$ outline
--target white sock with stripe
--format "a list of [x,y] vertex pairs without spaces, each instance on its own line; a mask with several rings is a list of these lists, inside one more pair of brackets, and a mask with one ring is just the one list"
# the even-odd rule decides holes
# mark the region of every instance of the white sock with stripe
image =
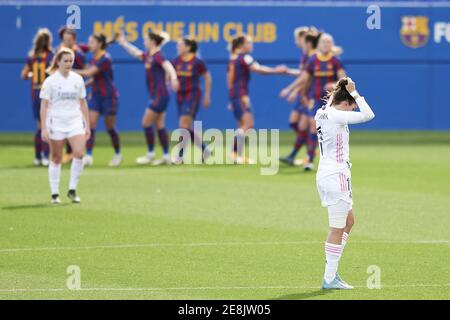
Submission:
[[76,190],[78,183],[84,167],[84,163],[82,159],[73,158],[72,161],[71,168],[70,181],[69,186],[69,190]]
[[49,181],[51,193],[52,195],[57,194],[59,194],[59,189],[61,170],[61,164],[56,164],[52,161],[51,160],[48,169],[49,177]]
[[348,240],[349,234],[345,232],[344,231],[342,238],[341,247],[342,245],[342,252],[343,252],[345,247]]
[[325,269],[324,278],[327,283],[330,283],[335,277],[337,272],[338,266],[339,261],[342,254],[342,245],[339,245],[326,242],[325,245],[326,264]]

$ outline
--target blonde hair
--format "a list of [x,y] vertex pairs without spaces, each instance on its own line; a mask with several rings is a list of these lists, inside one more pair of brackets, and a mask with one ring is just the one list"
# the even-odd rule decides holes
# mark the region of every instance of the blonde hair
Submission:
[[29,55],[32,56],[45,51],[50,52],[53,50],[52,45],[52,41],[53,39],[51,31],[47,28],[40,28],[36,33],[33,39],[33,44],[32,48],[29,52]]
[[58,64],[61,60],[64,54],[70,54],[73,60],[75,59],[75,55],[72,49],[67,48],[63,48],[65,47],[59,49],[53,58],[51,64],[46,70],[47,73],[50,74],[54,73],[57,70],[59,66]]

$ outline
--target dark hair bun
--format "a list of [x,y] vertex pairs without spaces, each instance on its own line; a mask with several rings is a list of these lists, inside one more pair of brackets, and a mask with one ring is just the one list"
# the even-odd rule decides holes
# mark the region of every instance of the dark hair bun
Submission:
[[338,86],[342,88],[342,89],[346,89],[345,88],[348,83],[348,80],[345,78],[341,79],[340,79],[338,83]]

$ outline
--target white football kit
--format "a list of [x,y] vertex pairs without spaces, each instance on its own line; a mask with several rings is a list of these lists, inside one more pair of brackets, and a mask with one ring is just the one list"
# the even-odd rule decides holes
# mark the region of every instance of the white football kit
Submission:
[[49,138],[53,140],[63,140],[78,135],[85,134],[85,128],[83,116],[80,107],[80,99],[86,98],[86,91],[83,78],[75,72],[70,71],[66,79],[58,70],[44,81],[40,93],[40,98],[45,99],[49,101],[47,113],[46,125],[49,132]]
[[348,124],[364,123],[373,119],[375,115],[363,97],[357,97],[356,102],[361,112],[347,111],[341,111],[331,106],[325,106],[318,110],[315,117],[317,130],[320,153],[320,159],[316,179],[317,187],[321,201],[323,207],[328,207],[329,221],[330,227],[339,228],[344,228],[346,224],[347,215],[353,204],[351,184],[351,175],[350,171],[351,165],[349,157],[349,133]]

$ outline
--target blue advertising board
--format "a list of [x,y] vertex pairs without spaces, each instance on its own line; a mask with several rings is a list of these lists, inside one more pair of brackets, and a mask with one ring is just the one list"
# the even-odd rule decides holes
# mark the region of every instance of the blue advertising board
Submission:
[[[450,109],[446,96],[450,89],[450,6],[423,6],[393,5],[380,8],[380,29],[369,29],[367,22],[371,15],[366,6],[344,5],[340,6],[288,5],[259,6],[241,5],[190,5],[185,1],[177,5],[136,3],[117,5],[79,5],[81,22],[77,37],[84,43],[90,34],[99,31],[111,36],[116,30],[124,30],[129,41],[142,48],[143,36],[151,29],[165,29],[173,39],[162,49],[167,58],[176,56],[175,41],[184,35],[194,36],[200,41],[200,55],[205,60],[213,78],[212,105],[208,110],[200,110],[199,117],[205,128],[231,128],[235,126],[233,115],[227,110],[226,68],[228,56],[227,45],[232,36],[242,32],[250,34],[255,42],[253,56],[260,63],[269,65],[286,64],[293,67],[298,64],[300,53],[293,41],[293,31],[297,26],[313,25],[332,34],[336,43],[345,50],[341,57],[348,74],[357,82],[358,88],[375,110],[376,120],[361,127],[365,129],[420,129],[427,130],[450,129]],[[39,27],[48,27],[54,34],[54,46],[58,46],[57,31],[71,15],[67,5],[26,5],[0,4],[0,23],[2,43],[0,58],[3,115],[0,119],[0,131],[20,131],[33,130],[34,126],[31,109],[30,84],[20,79],[20,74],[34,34]],[[115,80],[120,93],[118,123],[119,130],[140,130],[140,117],[148,103],[143,64],[131,57],[118,45],[113,44],[108,49],[114,60]],[[279,91],[294,78],[287,76],[272,76],[252,75],[250,94],[255,115],[256,126],[260,128],[288,128],[288,116],[293,106],[279,98]],[[168,111],[168,129],[177,127],[177,114],[173,96]]]

